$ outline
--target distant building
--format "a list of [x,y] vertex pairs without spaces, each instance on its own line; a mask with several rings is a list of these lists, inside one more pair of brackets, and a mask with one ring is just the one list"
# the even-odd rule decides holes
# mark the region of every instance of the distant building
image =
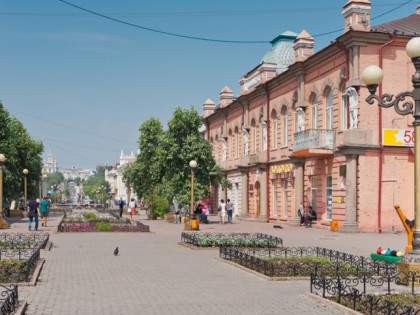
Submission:
[[123,173],[125,168],[136,161],[136,157],[132,151],[130,155],[124,155],[123,149],[121,151],[120,158],[118,163],[110,170],[105,170],[105,179],[110,185],[110,194],[114,200],[119,200],[121,197],[125,202],[132,196],[130,190],[129,192],[123,180]]
[[53,155],[51,151],[49,151],[47,157],[47,159],[43,161],[43,165],[42,172],[43,174],[54,173],[58,171],[57,165],[57,161],[53,158]]
[[69,180],[75,180],[79,178],[81,180],[85,180],[96,173],[96,170],[88,169],[84,169],[78,168],[75,166],[71,167],[73,168],[68,169],[64,169],[62,173],[63,173],[64,179]]

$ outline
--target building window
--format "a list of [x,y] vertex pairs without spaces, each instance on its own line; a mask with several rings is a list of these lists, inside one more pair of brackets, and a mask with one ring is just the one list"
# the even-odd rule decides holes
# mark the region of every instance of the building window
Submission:
[[348,96],[346,93],[346,89],[344,84],[342,90],[341,109],[341,114],[342,130],[344,130],[348,129],[348,115],[349,111],[348,102]]
[[283,112],[283,122],[282,127],[283,127],[282,131],[283,139],[283,146],[287,146],[288,144],[288,111],[286,107]]
[[326,96],[326,129],[333,129],[333,95],[331,87],[330,89],[328,89]]
[[311,106],[312,120],[311,125],[312,123],[312,129],[317,129],[318,127],[318,106],[317,102],[316,97],[314,94],[311,100]]
[[327,176],[326,179],[326,219],[332,219],[332,176]]

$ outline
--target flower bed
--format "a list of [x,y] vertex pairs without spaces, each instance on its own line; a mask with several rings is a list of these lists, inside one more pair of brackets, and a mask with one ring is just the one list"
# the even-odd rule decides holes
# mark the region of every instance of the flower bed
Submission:
[[149,226],[145,225],[140,222],[136,222],[134,226],[129,219],[122,219],[111,213],[85,212],[81,212],[77,213],[66,214],[58,226],[58,232],[149,232]]
[[2,232],[0,235],[0,249],[20,248],[39,248],[37,247],[45,248],[45,247],[49,240],[49,234],[41,232],[35,233],[14,233]]
[[277,247],[282,246],[283,242],[281,238],[274,237],[270,235],[259,233],[211,233],[189,232],[183,232],[181,235],[181,242],[187,243],[187,244],[199,247],[265,247]]

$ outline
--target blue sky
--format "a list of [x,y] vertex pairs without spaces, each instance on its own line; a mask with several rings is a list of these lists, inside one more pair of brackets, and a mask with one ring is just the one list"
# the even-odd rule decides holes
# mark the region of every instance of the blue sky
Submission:
[[[57,0],[0,0],[0,34],[2,45],[0,52],[0,99],[7,110],[23,123],[33,138],[41,140],[45,147],[45,155],[50,149],[61,168],[76,167],[91,168],[100,165],[117,163],[121,150],[127,153],[137,150],[140,124],[151,116],[159,118],[165,128],[176,106],[187,108],[194,106],[201,114],[204,101],[209,98],[218,103],[219,92],[227,85],[238,95],[240,78],[260,63],[261,59],[270,48],[270,41],[286,30],[298,33],[305,29],[315,38],[315,51],[320,50],[342,33],[323,34],[343,28],[342,7],[348,0],[296,0],[292,1],[274,0],[251,1],[247,0],[147,0],[142,1],[128,0],[67,0],[73,4],[107,16],[144,27],[188,36],[233,41],[259,41],[263,43],[230,43],[195,40],[166,35],[119,23],[81,10]],[[372,18],[377,17],[389,11],[393,11],[372,21],[375,25],[415,13],[418,1],[398,0],[372,0]]]

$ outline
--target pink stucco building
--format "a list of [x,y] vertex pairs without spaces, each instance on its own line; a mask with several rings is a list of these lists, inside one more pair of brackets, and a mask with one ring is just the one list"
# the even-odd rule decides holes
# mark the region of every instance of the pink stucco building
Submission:
[[376,26],[370,24],[371,4],[369,0],[349,1],[343,7],[344,33],[328,46],[314,53],[314,40],[305,29],[299,35],[289,31],[283,33],[273,40],[271,50],[263,57],[262,62],[240,79],[240,96],[236,97],[228,87],[223,88],[217,105],[209,98],[203,105],[203,120],[206,127],[205,137],[212,143],[214,156],[232,185],[226,192],[219,187],[212,187],[212,200],[229,197],[235,205],[235,214],[243,219],[298,224],[297,209],[299,204],[312,205],[318,213],[317,227],[329,228],[331,220],[338,220],[342,231],[402,231],[403,227],[393,207],[397,203],[411,220],[414,215],[414,172],[412,115],[400,116],[392,109],[382,109],[376,105],[368,105],[364,99],[370,94],[361,80],[362,70],[370,64],[380,65],[384,72],[384,80],[377,93],[397,93],[412,89],[411,77],[415,70],[405,51],[406,43],[420,31],[420,10],[405,18]]

